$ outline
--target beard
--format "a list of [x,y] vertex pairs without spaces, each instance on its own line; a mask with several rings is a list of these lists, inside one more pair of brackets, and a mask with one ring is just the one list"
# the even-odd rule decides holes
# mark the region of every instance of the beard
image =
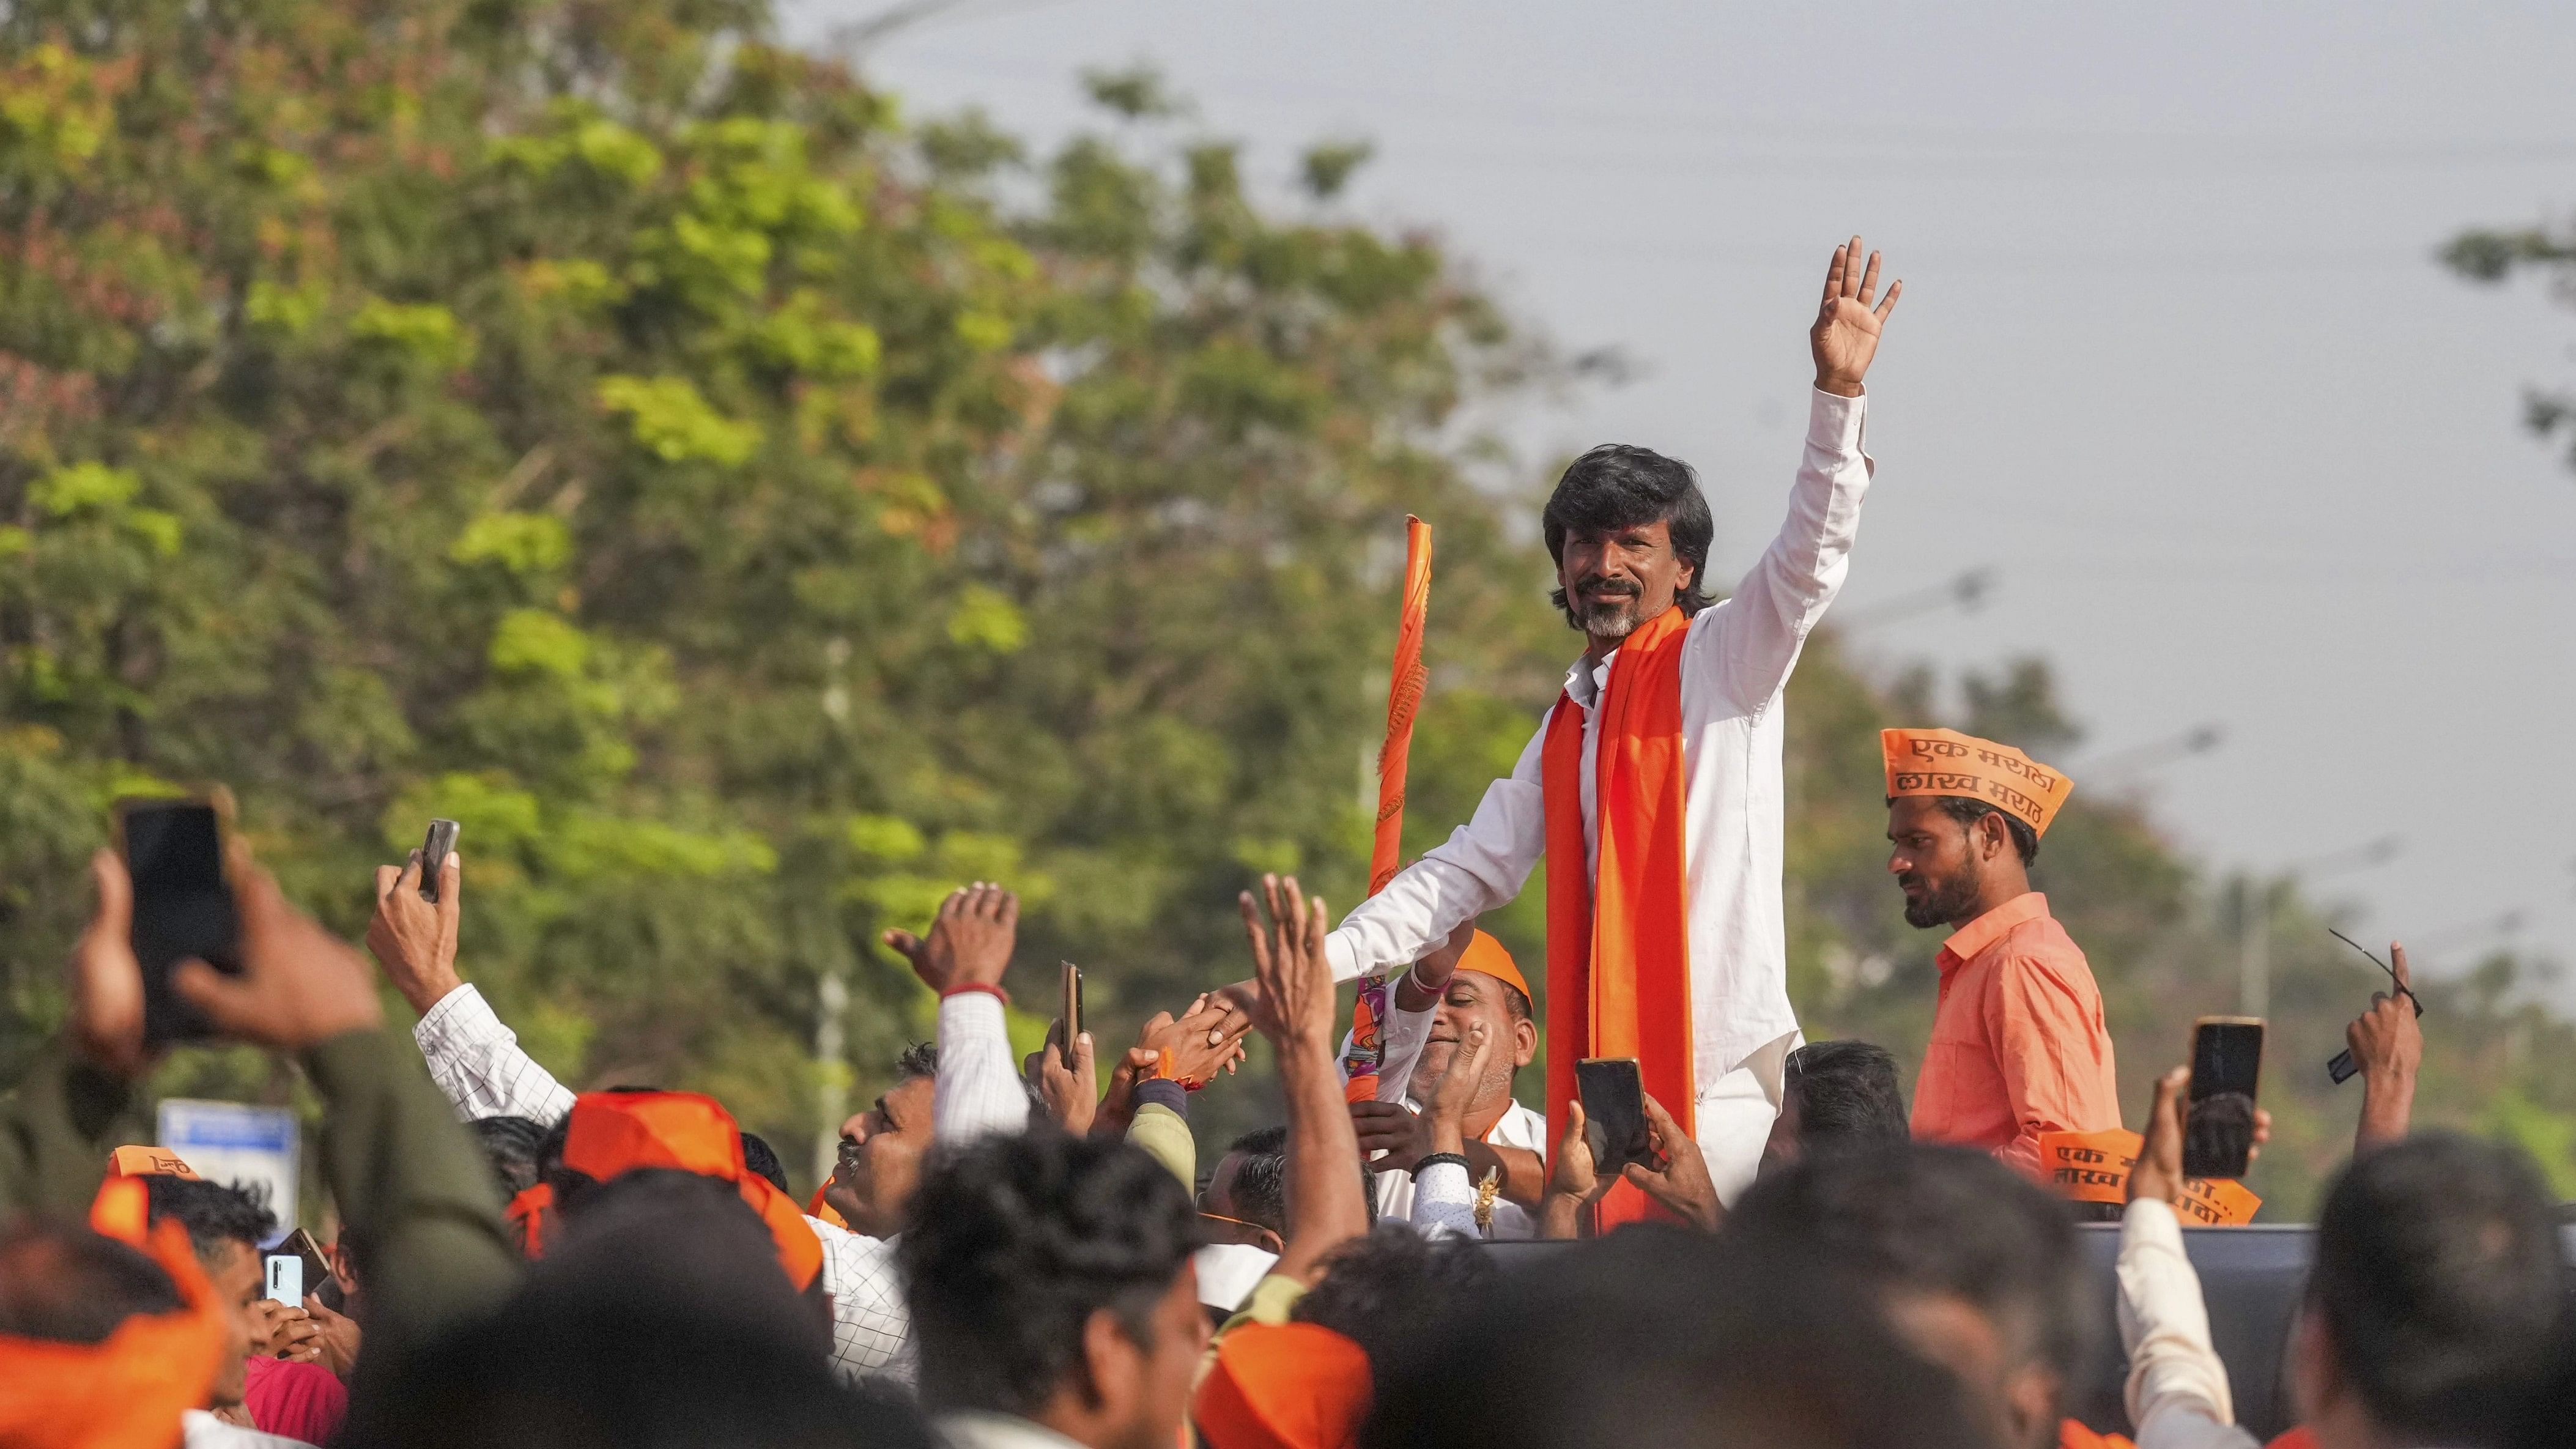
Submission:
[[1981,870],[1972,862],[1947,879],[1934,882],[1919,896],[1908,895],[1903,917],[1910,926],[1920,929],[1935,927],[1957,921],[1972,910],[1982,888]]
[[1592,592],[1601,581],[1593,580],[1585,583],[1568,596],[1567,608],[1576,626],[1588,635],[1597,638],[1623,639],[1643,623],[1642,590],[1604,596]]

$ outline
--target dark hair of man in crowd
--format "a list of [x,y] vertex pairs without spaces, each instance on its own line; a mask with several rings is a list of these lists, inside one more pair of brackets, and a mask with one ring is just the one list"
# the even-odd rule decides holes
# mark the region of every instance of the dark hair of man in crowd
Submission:
[[[2064,1201],[1982,1151],[1920,1144],[1807,1158],[1755,1183],[1728,1217],[1728,1234],[1764,1259],[1841,1272],[1873,1293],[1892,1319],[1916,1302],[1955,1299],[1993,1323],[2007,1379],[2037,1368],[2053,1380],[2046,1407],[2018,1402],[1997,1405],[2052,1442],[2069,1393],[2087,1357],[2094,1324],[2086,1302],[2079,1236]],[[2017,1388],[2009,1381],[1994,1388],[2009,1397]]]
[[2523,1415],[2539,1403],[2570,1349],[2566,1274],[2555,1213],[2545,1185],[2526,1157],[2511,1149],[2449,1133],[2425,1132],[2361,1155],[2332,1186],[2320,1215],[2306,1298],[2336,1368],[2381,1430],[2398,1442],[2470,1446],[2475,1449],[2508,1443]]
[[1972,829],[1987,815],[1998,815],[2006,826],[2020,860],[2026,866],[2034,863],[2040,851],[2040,838],[2025,821],[1984,801],[1962,796],[1937,796],[1937,801],[1942,812],[1965,828]]
[[936,1078],[939,1056],[936,1042],[920,1042],[910,1045],[895,1061],[895,1076],[898,1081],[920,1078]]
[[1603,1240],[1572,1247],[1504,1276],[1493,1291],[1444,1318],[1418,1349],[1372,1365],[1377,1381],[1362,1449],[1630,1449],[1644,1445],[1691,1445],[1701,1449],[1992,1449],[1960,1382],[1896,1339],[1858,1290],[1837,1275],[1763,1260],[1705,1235],[1660,1227],[1629,1227]]
[[1490,1251],[1466,1239],[1431,1240],[1405,1223],[1381,1221],[1370,1232],[1335,1249],[1325,1260],[1325,1275],[1291,1310],[1292,1320],[1327,1327],[1360,1344],[1375,1365],[1416,1349],[1448,1314],[1476,1312],[1491,1295],[1498,1277]]
[[977,1142],[925,1173],[897,1251],[919,1355],[921,1397],[933,1409],[974,1409],[1029,1417],[1039,1411],[1075,1371],[1084,1353],[1085,1328],[1095,1311],[1109,1311],[1130,1343],[1151,1347],[1155,1312],[1198,1245],[1195,1208],[1179,1182],[1148,1154],[1128,1144],[1041,1130]]
[[[1641,447],[1611,443],[1593,448],[1572,462],[1561,476],[1542,514],[1543,536],[1551,558],[1562,561],[1564,540],[1570,530],[1609,530],[1666,522],[1674,556],[1691,567],[1691,582],[1676,591],[1675,603],[1687,614],[1695,614],[1715,601],[1705,590],[1707,554],[1714,535],[1713,518],[1690,465]],[[1574,623],[1575,617],[1563,587],[1551,592],[1552,602]]]
[[1805,1044],[1787,1055],[1784,1074],[1785,1090],[1797,1100],[1799,1141],[1808,1153],[1902,1145],[1910,1139],[1910,1122],[1894,1057],[1883,1048],[1859,1040],[1833,1040]]
[[465,1125],[493,1171],[495,1181],[505,1200],[536,1185],[539,1179],[539,1160],[548,1132],[533,1120],[520,1116],[498,1115],[471,1119]]
[[138,1249],[78,1225],[26,1214],[0,1227],[0,1335],[72,1344],[95,1344],[105,1341],[128,1317],[172,1312],[183,1305],[176,1285],[158,1264]]
[[226,1244],[238,1244],[256,1254],[260,1243],[277,1231],[274,1214],[237,1188],[205,1180],[153,1175],[145,1177],[150,1221],[155,1224],[174,1218],[186,1228],[194,1250],[201,1261],[218,1257]]
[[746,1170],[766,1180],[780,1193],[792,1196],[782,1164],[776,1152],[762,1137],[744,1130],[740,1135]]
[[598,1186],[588,1206],[509,1300],[400,1359],[352,1401],[352,1417],[339,1442],[383,1446],[489,1445],[507,1449],[660,1449],[713,1443],[783,1449],[929,1449],[934,1440],[910,1408],[837,1381],[827,1363],[831,1329],[811,1297],[800,1298],[777,1269],[774,1243],[758,1218],[725,1183],[686,1173],[648,1168]]
[[1242,1156],[1231,1185],[1232,1202],[1243,1219],[1284,1234],[1287,1226],[1286,1190],[1286,1126],[1272,1125],[1243,1133],[1229,1144],[1225,1156]]

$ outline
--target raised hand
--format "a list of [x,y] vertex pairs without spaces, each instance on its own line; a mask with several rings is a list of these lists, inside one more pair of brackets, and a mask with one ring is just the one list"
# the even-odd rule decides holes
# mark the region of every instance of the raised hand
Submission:
[[1065,1067],[1062,1046],[1065,1024],[1060,1017],[1050,1022],[1044,1044],[1024,1061],[1024,1076],[1044,1101],[1049,1112],[1070,1134],[1081,1135],[1089,1132],[1098,1110],[1093,1036],[1087,1031],[1075,1036],[1072,1068]]
[[[2186,1181],[2182,1164],[2187,1112],[2186,1095],[2192,1074],[2188,1066],[2177,1066],[2158,1077],[2141,1148],[2128,1180],[2127,1201],[2152,1198],[2171,1204],[2179,1200]],[[2270,1140],[2272,1121],[2269,1112],[2258,1108],[2254,1114],[2249,1162],[2259,1157],[2261,1147]]]
[[[366,945],[415,1012],[422,1015],[462,983],[455,970],[461,909],[461,860],[452,849],[442,863],[424,863],[415,849],[403,867],[378,866],[375,880],[376,908],[366,933]],[[440,899],[434,903],[422,899],[419,888],[423,870],[437,870]]]
[[1253,1018],[1230,998],[1214,994],[1203,994],[1177,1019],[1163,1012],[1148,1020],[1138,1038],[1138,1047],[1159,1053],[1170,1051],[1175,1076],[1187,1086],[1198,1087],[1210,1082],[1220,1070],[1233,1074],[1244,1056],[1244,1042],[1253,1029]]
[[1650,1143],[1664,1164],[1659,1168],[1632,1162],[1623,1169],[1623,1177],[1655,1201],[1705,1231],[1714,1231],[1724,1213],[1699,1146],[1649,1093],[1642,1099]]
[[93,855],[92,871],[97,903],[90,923],[75,945],[68,965],[72,1011],[68,1026],[72,1046],[92,1064],[122,1079],[138,1077],[149,1063],[144,1043],[144,991],[140,965],[132,946],[132,886],[125,863],[114,851],[103,849]]
[[885,932],[882,940],[909,960],[917,976],[934,991],[942,993],[964,985],[999,986],[1015,948],[1019,903],[1015,894],[995,885],[978,882],[952,892],[941,906],[927,939],[897,929]]
[[1251,891],[1240,893],[1239,902],[1255,962],[1259,999],[1253,1010],[1254,1025],[1282,1051],[1311,1048],[1330,1054],[1336,1018],[1332,971],[1324,950],[1326,907],[1320,898],[1308,902],[1294,877],[1263,876],[1263,903],[1257,904]]
[[304,1309],[319,1327],[322,1362],[344,1381],[354,1373],[363,1341],[363,1331],[355,1319],[339,1313],[324,1305],[318,1296],[307,1294]]
[[1882,299],[1877,294],[1881,256],[1869,251],[1864,271],[1862,239],[1857,235],[1834,252],[1825,283],[1819,313],[1811,332],[1811,350],[1815,364],[1815,386],[1819,390],[1848,397],[1858,396],[1879,342],[1882,329],[1901,293],[1901,280],[1890,283]]
[[1393,995],[1396,1008],[1407,1011],[1428,1010],[1438,1003],[1475,935],[1476,923],[1471,919],[1460,924],[1442,945],[1398,977]]
[[1443,1074],[1430,1085],[1423,1109],[1429,1130],[1429,1146],[1431,1153],[1457,1153],[1463,1151],[1465,1118],[1484,1073],[1493,1046],[1487,1024],[1478,1021],[1471,1025]]
[[222,1035],[281,1051],[298,1051],[351,1031],[374,1029],[382,1024],[382,1010],[370,974],[357,952],[285,901],[269,874],[244,861],[232,872],[241,916],[242,975],[226,977],[201,961],[182,962],[172,976],[173,989],[197,1006]]

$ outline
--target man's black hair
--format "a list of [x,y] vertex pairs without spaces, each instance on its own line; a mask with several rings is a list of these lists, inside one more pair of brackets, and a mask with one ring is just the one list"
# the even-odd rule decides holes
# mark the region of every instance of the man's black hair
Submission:
[[[1674,554],[1691,568],[1691,583],[1676,592],[1675,605],[1693,615],[1715,602],[1706,591],[1706,562],[1714,531],[1712,515],[1692,469],[1687,464],[1638,446],[1607,444],[1589,450],[1566,468],[1543,511],[1544,540],[1552,558],[1562,564],[1565,536],[1573,530],[1603,531],[1666,522]],[[1558,587],[1550,597],[1571,623],[1578,622],[1565,590]]]
[[715,1180],[666,1169],[645,1169],[600,1186],[590,1212],[567,1226],[515,1292],[489,1314],[460,1324],[416,1351],[386,1358],[383,1375],[351,1400],[351,1419],[337,1442],[410,1448],[466,1443],[517,1449],[659,1449],[714,1443],[793,1449],[925,1449],[934,1443],[917,1415],[900,1402],[837,1382],[826,1360],[831,1336],[818,1293],[797,1294],[779,1270],[772,1238],[738,1194]]
[[2347,1167],[2330,1191],[2319,1217],[2307,1299],[2326,1331],[2336,1364],[2384,1433],[2402,1441],[2468,1446],[2505,1445],[2520,1418],[2545,1392],[2569,1332],[2566,1284],[2555,1214],[2540,1175],[2520,1151],[2454,1134],[2428,1131],[2364,1154]]
[[1418,1349],[1370,1364],[1377,1386],[1361,1449],[1626,1449],[1639,1445],[1693,1445],[1700,1449],[1989,1449],[1991,1437],[1959,1381],[1902,1342],[1876,1315],[1866,1295],[1833,1273],[1772,1261],[1705,1235],[1658,1227],[1630,1227],[1510,1272],[1487,1300],[1450,1315]]
[[194,1251],[201,1260],[212,1260],[227,1243],[239,1243],[252,1253],[277,1230],[276,1219],[268,1209],[236,1187],[204,1180],[152,1174],[145,1177],[150,1222],[156,1225],[166,1219],[176,1219],[186,1228]]
[[1984,801],[1962,796],[1937,796],[1933,797],[1944,813],[1964,828],[1973,830],[1981,819],[1988,815],[1999,815],[2005,824],[2021,861],[2026,866],[2034,863],[2040,851],[2040,838],[2027,822]]
[[1777,1259],[1833,1266],[1883,1296],[1942,1295],[1963,1299],[1994,1320],[2016,1359],[2044,1361],[2070,1383],[2085,1359],[2093,1319],[2087,1312],[2078,1234],[2064,1201],[1983,1152],[1954,1147],[1907,1145],[1872,1151],[1811,1156],[1755,1183],[1729,1217],[1729,1234]]
[[938,1066],[938,1048],[935,1042],[912,1043],[894,1062],[898,1082],[918,1078],[935,1078]]
[[1360,1344],[1375,1365],[1414,1350],[1447,1315],[1479,1313],[1496,1285],[1496,1269],[1489,1251],[1466,1238],[1433,1241],[1403,1222],[1381,1221],[1366,1235],[1344,1244],[1327,1256],[1325,1277],[1295,1303],[1291,1319],[1327,1327]]
[[547,1130],[529,1118],[505,1115],[474,1118],[465,1125],[490,1166],[505,1200],[536,1185],[539,1179],[541,1151],[547,1139]]
[[1230,1185],[1230,1197],[1239,1217],[1285,1235],[1286,1229],[1287,1162],[1285,1125],[1276,1125],[1245,1132],[1229,1145],[1226,1156],[1240,1155],[1242,1160]]
[[78,1225],[29,1215],[0,1226],[0,1336],[76,1344],[97,1344],[108,1338],[128,1317],[172,1312],[183,1305],[176,1284],[151,1257],[131,1246]]
[[1030,1416],[1055,1394],[1081,1362],[1085,1326],[1093,1312],[1110,1311],[1129,1340],[1143,1347],[1154,1343],[1153,1315],[1198,1245],[1195,1210],[1181,1184],[1151,1156],[1122,1141],[1094,1140],[1045,1129],[982,1140],[930,1168],[915,1195],[897,1256],[919,1352],[921,1397],[933,1409],[974,1409]]
[[1803,1152],[1810,1153],[1897,1146],[1910,1140],[1910,1123],[1894,1057],[1883,1048],[1858,1040],[1830,1040],[1802,1045],[1787,1056],[1784,1075],[1785,1090],[1796,1099],[1799,1110],[1799,1140]]
[[747,1171],[765,1179],[782,1194],[792,1196],[782,1164],[774,1149],[762,1138],[753,1132],[743,1131],[739,1133]]

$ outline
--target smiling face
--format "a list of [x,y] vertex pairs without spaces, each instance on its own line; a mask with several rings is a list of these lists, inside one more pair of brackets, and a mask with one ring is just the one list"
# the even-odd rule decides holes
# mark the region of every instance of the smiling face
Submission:
[[1433,1013],[1425,1043],[1415,1065],[1412,1080],[1417,1094],[1447,1072],[1471,1026],[1483,1022],[1489,1037],[1500,1049],[1489,1053],[1484,1081],[1478,1085],[1469,1110],[1471,1116],[1499,1108],[1509,1100],[1514,1070],[1532,1061],[1538,1041],[1533,1022],[1514,1013],[1505,983],[1482,972],[1462,970],[1453,976]]
[[1596,641],[1615,642],[1672,607],[1678,592],[1694,583],[1695,570],[1675,553],[1668,522],[1660,521],[1604,529],[1568,528],[1558,554],[1558,577],[1572,621]]
[[227,1240],[212,1257],[200,1252],[198,1261],[205,1270],[217,1302],[225,1308],[226,1335],[224,1357],[210,1395],[212,1407],[226,1407],[240,1403],[245,1393],[247,1362],[257,1336],[265,1333],[265,1322],[254,1314],[252,1305],[260,1301],[265,1289],[263,1257],[249,1244]]
[[922,1160],[931,1145],[934,1078],[914,1075],[891,1088],[866,1111],[847,1119],[842,1128],[837,1166],[824,1191],[825,1200],[859,1234],[882,1238],[898,1234],[919,1181]]

